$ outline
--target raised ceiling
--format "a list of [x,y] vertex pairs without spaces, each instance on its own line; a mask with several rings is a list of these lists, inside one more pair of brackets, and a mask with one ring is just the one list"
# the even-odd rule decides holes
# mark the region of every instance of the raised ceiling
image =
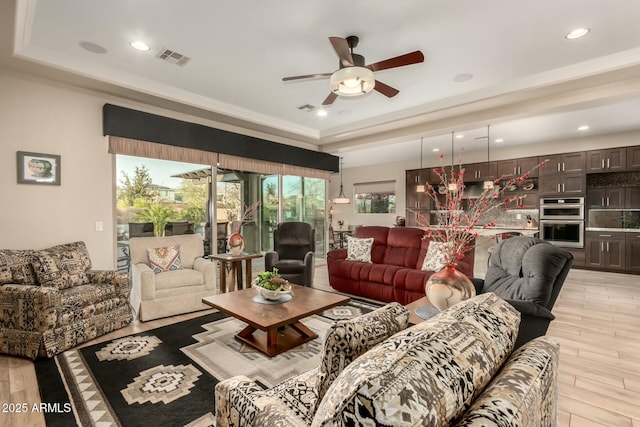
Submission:
[[[533,2],[506,0],[405,0],[393,3],[387,0],[265,1],[155,0],[151,1],[17,0],[14,8],[3,6],[3,11],[14,13],[12,60],[21,62],[18,67],[42,70],[53,66],[57,74],[79,76],[85,85],[148,96],[150,104],[195,111],[201,116],[273,135],[276,140],[290,141],[345,156],[345,166],[403,160],[418,137],[425,136],[434,145],[451,131],[477,131],[491,122],[494,134],[512,145],[572,137],[580,124],[589,124],[592,133],[640,130],[640,2],[625,0],[541,0]],[[302,74],[334,72],[339,61],[327,37],[353,35],[361,39],[355,50],[370,63],[420,49],[426,57],[423,63],[377,72],[376,78],[401,91],[395,98],[387,98],[374,91],[359,98],[339,98],[322,118],[316,114],[329,90],[328,78],[283,84],[282,77]],[[183,67],[160,59],[157,55],[166,48],[191,58]],[[579,40],[568,40],[563,36],[576,27],[589,27],[590,33]],[[128,43],[140,39],[151,47],[146,53],[135,50]]]

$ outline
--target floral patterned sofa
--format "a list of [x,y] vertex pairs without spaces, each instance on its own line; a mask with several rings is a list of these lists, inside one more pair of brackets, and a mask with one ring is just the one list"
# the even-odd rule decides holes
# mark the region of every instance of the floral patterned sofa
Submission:
[[63,351],[129,324],[133,320],[129,303],[130,283],[126,272],[91,270],[91,261],[84,242],[75,242],[40,250],[0,250],[0,352],[35,359],[39,357],[51,357]]
[[368,315],[366,321],[359,319],[339,322],[328,330],[320,367],[286,381],[266,391],[247,377],[239,376],[221,382],[216,386],[215,395],[217,426],[335,426],[358,425],[446,425],[469,426],[501,425],[518,426],[555,426],[557,421],[557,380],[558,346],[546,337],[539,337],[513,352],[518,329],[520,314],[510,305],[490,292],[458,304],[427,321],[392,334],[405,321],[404,314],[395,302]]

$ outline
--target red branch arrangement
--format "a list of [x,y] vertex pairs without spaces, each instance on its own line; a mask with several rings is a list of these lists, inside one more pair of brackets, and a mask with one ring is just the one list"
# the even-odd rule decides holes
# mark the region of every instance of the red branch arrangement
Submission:
[[[473,243],[479,234],[476,230],[494,226],[493,221],[477,227],[480,217],[495,209],[500,208],[507,210],[518,200],[504,197],[505,190],[513,185],[520,185],[525,180],[529,178],[531,172],[539,167],[544,167],[546,160],[537,165],[521,176],[504,175],[493,181],[494,186],[485,188],[478,198],[472,199],[465,195],[464,174],[465,170],[460,160],[456,171],[452,165],[448,173],[444,166],[433,169],[440,179],[439,186],[428,185],[425,193],[430,197],[437,212],[438,224],[434,227],[427,228],[426,236],[433,240],[446,243],[443,247],[446,265],[457,263],[469,251],[475,247]],[[418,222],[423,226],[428,225],[427,219],[422,215],[418,215]],[[440,194],[437,189],[444,185],[444,194]],[[468,209],[464,210],[463,201],[466,201]],[[441,165],[445,155],[441,155],[440,159]],[[522,208],[522,204],[515,207]],[[497,186],[502,183],[502,187]]]
[[240,228],[243,224],[255,221],[255,220],[260,204],[258,200],[249,206],[245,206],[241,219],[234,224],[235,229],[231,230],[233,234],[234,233],[240,233]]

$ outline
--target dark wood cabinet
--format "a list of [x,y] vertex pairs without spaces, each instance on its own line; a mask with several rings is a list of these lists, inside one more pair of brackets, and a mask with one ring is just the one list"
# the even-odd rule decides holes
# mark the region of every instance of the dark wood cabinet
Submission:
[[621,209],[625,208],[626,193],[625,188],[591,188],[587,190],[586,200],[588,208],[596,208]]
[[495,180],[498,175],[497,172],[497,162],[480,162],[482,163],[465,164],[463,166],[465,170],[465,182],[481,181],[486,180]]
[[506,177],[519,177],[530,171],[529,176],[532,177],[537,177],[539,174],[539,168],[535,167],[539,164],[539,157],[529,157],[525,158],[497,161],[497,178]]
[[573,259],[572,267],[584,267],[585,265],[585,249],[573,248],[565,248],[567,251],[571,252],[574,258]]
[[626,157],[627,165],[627,170],[636,170],[640,169],[640,146],[635,146],[631,147],[627,147]]
[[560,174],[542,176],[539,181],[540,185],[540,195],[572,195],[583,194],[585,193],[586,181],[585,174],[581,173],[558,173]]
[[625,190],[625,208],[630,209],[640,209],[640,187],[627,187]]
[[405,188],[406,190],[405,209],[423,209],[429,207],[429,197],[423,192],[417,191],[417,185],[427,185],[427,181],[430,169],[415,169],[406,171],[406,183]]
[[594,150],[586,152],[586,172],[613,172],[625,170],[627,168],[626,157],[627,152],[626,148],[616,148],[612,149]]
[[640,272],[640,233],[626,233],[626,264],[625,269],[630,272]]
[[585,262],[586,266],[613,270],[625,270],[626,258],[625,260],[626,242],[625,233],[621,232],[587,232],[585,240]]
[[540,169],[540,176],[546,176],[565,173],[584,173],[586,169],[586,156],[585,152],[576,152],[574,153],[567,153],[549,156],[540,156],[540,161],[545,161],[544,167]]

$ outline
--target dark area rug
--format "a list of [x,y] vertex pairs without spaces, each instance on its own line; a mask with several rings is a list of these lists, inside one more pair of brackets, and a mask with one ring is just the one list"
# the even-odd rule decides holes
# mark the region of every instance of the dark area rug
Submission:
[[268,388],[283,380],[318,365],[325,331],[334,320],[353,317],[373,310],[377,305],[353,299],[349,305],[330,309],[319,315],[306,318],[302,322],[318,334],[319,338],[281,355],[270,358],[236,341],[233,336],[245,326],[242,322],[217,312],[182,322],[75,350],[70,350],[50,359],[38,360],[35,365],[42,402],[56,405],[62,410],[46,413],[47,426],[92,426],[103,425],[126,426],[215,426],[214,388],[218,381],[240,374],[246,375]]

